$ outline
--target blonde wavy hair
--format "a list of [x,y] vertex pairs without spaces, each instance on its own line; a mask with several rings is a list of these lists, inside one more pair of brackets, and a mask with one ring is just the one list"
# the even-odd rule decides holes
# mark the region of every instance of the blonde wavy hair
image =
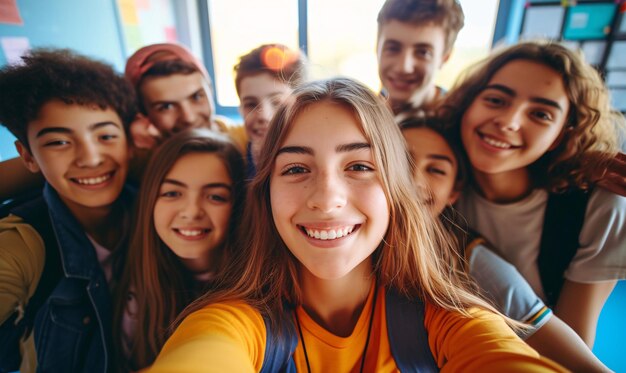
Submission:
[[449,258],[453,252],[453,244],[439,223],[417,199],[410,172],[410,157],[405,147],[403,137],[384,103],[364,85],[345,77],[308,83],[296,89],[290,98],[279,110],[273,119],[258,164],[258,173],[249,186],[243,226],[254,227],[243,234],[237,256],[231,263],[230,272],[221,278],[220,288],[198,299],[181,314],[177,321],[211,303],[232,300],[244,300],[267,316],[274,325],[279,325],[278,318],[285,317],[284,304],[300,305],[301,295],[297,272],[298,262],[281,238],[273,221],[270,200],[270,181],[278,151],[301,112],[313,104],[323,101],[340,105],[353,112],[361,124],[362,130],[371,147],[381,183],[390,207],[390,221],[386,235],[373,254],[374,273],[377,277],[380,285],[393,289],[408,298],[418,297],[439,307],[470,316],[469,308],[478,307],[497,313],[495,309],[471,291],[466,275],[454,269]]
[[527,60],[547,66],[561,75],[570,106],[559,145],[528,166],[535,185],[556,192],[564,191],[572,188],[587,189],[591,187],[598,177],[598,170],[604,170],[619,150],[618,133],[625,128],[624,117],[611,109],[609,93],[599,73],[585,61],[581,53],[572,51],[555,42],[537,41],[530,41],[511,46],[495,53],[468,70],[456,84],[446,97],[438,113],[448,125],[455,127],[455,131],[460,131],[462,117],[479,93],[485,88],[496,72],[509,63],[516,60]]

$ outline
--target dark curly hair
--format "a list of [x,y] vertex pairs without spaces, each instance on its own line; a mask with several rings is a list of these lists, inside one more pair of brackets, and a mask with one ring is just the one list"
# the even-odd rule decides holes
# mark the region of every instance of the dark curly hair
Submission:
[[27,136],[28,125],[37,118],[42,107],[51,100],[60,100],[67,104],[98,107],[104,110],[110,107],[118,114],[128,135],[129,125],[136,115],[136,100],[134,91],[128,82],[109,65],[75,53],[66,49],[37,49],[22,57],[23,63],[5,66],[0,71],[0,122],[30,151]]
[[464,14],[460,4],[457,0],[386,0],[378,14],[377,20],[378,24],[378,36],[380,36],[381,30],[383,25],[388,22],[394,20],[415,25],[423,25],[431,22],[443,28],[446,36],[445,43],[445,53],[449,52],[452,48],[459,32],[464,27]]

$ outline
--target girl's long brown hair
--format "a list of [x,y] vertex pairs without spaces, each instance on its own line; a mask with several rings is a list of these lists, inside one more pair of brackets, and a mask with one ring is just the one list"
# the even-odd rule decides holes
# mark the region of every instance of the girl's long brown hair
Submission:
[[598,169],[605,169],[619,150],[618,139],[618,131],[625,128],[623,116],[611,109],[609,94],[598,72],[582,58],[582,54],[572,51],[557,43],[535,41],[522,43],[501,50],[467,71],[447,96],[439,112],[444,121],[460,132],[462,117],[473,101],[487,85],[497,71],[510,62],[517,60],[525,60],[545,65],[561,75],[570,106],[560,143],[555,149],[549,151],[528,167],[535,187],[542,187],[555,192],[563,191],[571,188],[588,189],[597,178]]
[[450,252],[452,244],[439,224],[417,200],[411,178],[408,153],[399,129],[383,102],[364,85],[346,78],[307,83],[296,89],[290,98],[279,110],[273,119],[258,164],[258,173],[249,186],[244,226],[253,228],[246,231],[241,241],[237,256],[219,289],[202,296],[180,314],[178,322],[191,313],[211,303],[232,300],[244,300],[270,318],[275,323],[285,315],[283,305],[285,301],[297,305],[302,298],[296,270],[298,262],[283,242],[273,221],[270,200],[270,180],[278,151],[299,114],[313,104],[322,101],[338,104],[352,111],[361,124],[363,133],[371,145],[382,186],[390,206],[390,223],[385,237],[373,254],[374,271],[381,285],[395,290],[407,297],[419,297],[447,310],[460,312],[466,315],[469,307],[477,306],[496,312],[490,305],[469,291],[467,286],[441,255],[441,251]]
[[[211,153],[217,155],[223,162],[233,182],[233,208],[229,223],[229,230],[223,246],[220,262],[216,265],[218,276],[233,255],[233,242],[241,217],[241,208],[244,203],[244,165],[242,156],[230,139],[224,135],[207,130],[195,129],[180,133],[164,142],[153,154],[146,168],[138,198],[138,210],[127,258],[125,269],[116,291],[113,325],[114,345],[119,370],[135,370],[143,368],[152,363],[169,335],[168,330],[178,313],[194,299],[195,282],[192,276],[157,234],[154,224],[153,212],[163,180],[178,159],[187,154],[194,153]],[[130,362],[124,355],[122,348],[122,323],[127,304],[127,298],[131,289],[135,293],[138,307],[137,314],[137,328],[131,349]]]

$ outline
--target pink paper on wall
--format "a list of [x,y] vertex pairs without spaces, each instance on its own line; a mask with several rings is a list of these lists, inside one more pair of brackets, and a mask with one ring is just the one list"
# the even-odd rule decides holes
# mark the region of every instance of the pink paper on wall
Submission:
[[0,45],[5,56],[6,60],[8,64],[12,64],[21,63],[21,57],[25,54],[30,50],[30,46],[29,39],[25,37],[4,37],[0,39]]
[[167,26],[164,28],[165,39],[166,37],[167,42],[176,42],[177,40],[177,35],[175,27]]
[[135,0],[136,7],[139,9],[144,10],[148,10],[150,7],[150,0]]
[[0,0],[0,23],[12,24],[17,25],[23,25],[23,21],[20,15],[19,10],[17,6],[16,0]]

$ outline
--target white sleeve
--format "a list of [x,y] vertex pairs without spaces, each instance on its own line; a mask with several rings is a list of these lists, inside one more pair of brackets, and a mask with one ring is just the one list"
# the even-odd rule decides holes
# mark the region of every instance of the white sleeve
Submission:
[[535,293],[515,267],[484,246],[478,245],[472,249],[469,260],[470,274],[479,286],[484,295],[493,302],[497,309],[510,318],[528,324],[532,329],[516,332],[524,340],[541,328],[552,317],[552,312]]
[[565,278],[574,282],[589,283],[607,281],[626,278],[626,198],[612,193],[601,188],[596,188],[590,197],[585,215],[585,220],[579,236],[580,246],[565,273]]

